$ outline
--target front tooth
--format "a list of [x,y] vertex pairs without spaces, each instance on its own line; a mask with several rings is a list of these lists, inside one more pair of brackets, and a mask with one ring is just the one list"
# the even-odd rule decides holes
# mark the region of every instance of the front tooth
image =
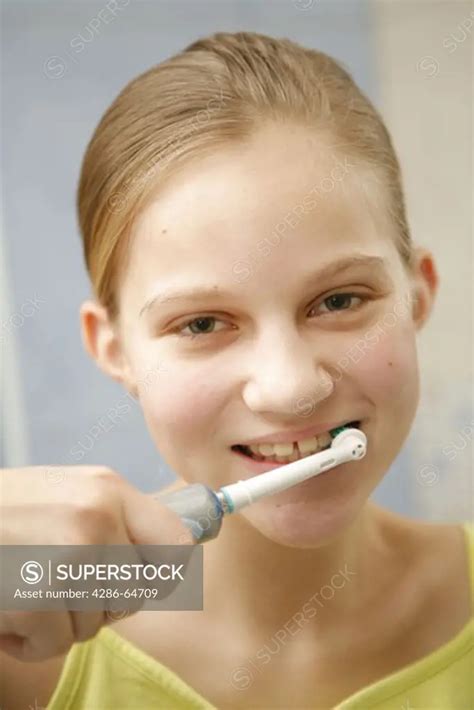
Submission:
[[293,442],[289,443],[282,443],[273,445],[274,452],[277,457],[287,457],[291,455],[293,451]]
[[258,444],[259,453],[264,456],[270,456],[274,455],[274,449],[273,445],[269,444],[260,444],[259,446]]
[[286,457],[291,455],[293,451],[293,442],[288,443],[280,444],[262,444],[258,445],[259,453],[264,456],[282,456]]
[[307,454],[317,450],[319,446],[318,443],[318,439],[315,437],[310,437],[312,438],[305,439],[297,442],[298,448],[301,454]]

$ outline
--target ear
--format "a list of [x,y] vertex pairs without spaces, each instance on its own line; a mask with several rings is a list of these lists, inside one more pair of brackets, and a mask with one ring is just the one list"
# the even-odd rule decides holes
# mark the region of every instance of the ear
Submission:
[[429,250],[421,247],[415,247],[414,252],[411,269],[411,276],[413,287],[413,304],[412,315],[417,331],[421,330],[431,313],[439,287],[439,278],[433,256]]
[[117,325],[112,322],[105,307],[92,300],[87,300],[80,306],[80,318],[82,338],[85,349],[101,370],[110,377],[124,386],[135,398],[139,396],[131,378],[129,365],[121,343]]

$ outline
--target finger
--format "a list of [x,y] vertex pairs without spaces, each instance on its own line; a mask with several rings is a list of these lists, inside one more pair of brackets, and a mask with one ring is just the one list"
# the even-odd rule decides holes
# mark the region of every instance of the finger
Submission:
[[69,615],[65,613],[36,611],[37,612],[13,612],[8,615],[12,630],[4,636],[4,642],[10,653],[22,661],[37,661],[46,659],[68,650],[74,641],[73,631]]
[[151,545],[194,545],[195,541],[190,530],[182,523],[178,515],[162,503],[158,502],[155,497],[143,494],[130,486],[124,496],[123,501],[123,510],[125,522],[130,539],[134,544]]

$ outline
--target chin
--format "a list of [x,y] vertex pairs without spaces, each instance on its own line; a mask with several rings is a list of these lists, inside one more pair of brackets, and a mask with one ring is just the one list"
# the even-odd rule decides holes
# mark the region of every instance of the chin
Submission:
[[311,501],[299,500],[283,500],[273,504],[268,501],[263,501],[240,513],[254,529],[258,530],[264,537],[279,545],[301,549],[315,549],[333,542],[345,532],[360,512],[364,505],[365,499],[356,504],[352,498],[343,503],[339,501],[327,501],[323,504],[315,500]]

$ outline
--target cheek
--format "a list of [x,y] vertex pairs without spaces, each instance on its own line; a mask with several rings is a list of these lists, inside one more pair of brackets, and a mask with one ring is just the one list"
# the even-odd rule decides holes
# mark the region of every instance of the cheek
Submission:
[[419,394],[419,382],[418,359],[416,344],[416,333],[410,320],[398,321],[392,328],[378,326],[371,334],[358,341],[357,350],[353,348],[347,372],[358,390],[378,409],[385,408],[392,427],[396,423],[403,428],[412,420],[417,406]]
[[140,403],[149,429],[157,445],[172,448],[180,444],[185,440],[189,446],[197,442],[201,445],[208,445],[209,441],[218,425],[218,415],[225,399],[225,378],[217,378],[216,368],[211,368],[206,364],[200,368],[194,363],[188,367],[180,365],[178,374],[177,368],[167,367],[160,378],[152,386],[139,388]]

